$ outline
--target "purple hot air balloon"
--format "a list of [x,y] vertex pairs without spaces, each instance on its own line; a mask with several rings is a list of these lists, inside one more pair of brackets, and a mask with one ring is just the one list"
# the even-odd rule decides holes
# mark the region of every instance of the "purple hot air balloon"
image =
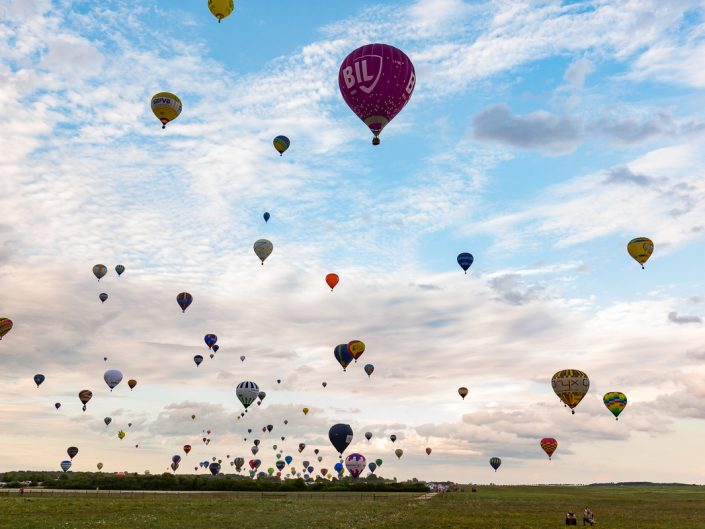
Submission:
[[355,50],[348,55],[340,66],[339,75],[339,86],[344,100],[353,111],[370,129],[374,135],[372,143],[377,146],[380,142],[379,135],[384,127],[399,113],[409,100],[413,92],[416,79],[414,67],[409,57],[400,50],[388,44],[368,44]]

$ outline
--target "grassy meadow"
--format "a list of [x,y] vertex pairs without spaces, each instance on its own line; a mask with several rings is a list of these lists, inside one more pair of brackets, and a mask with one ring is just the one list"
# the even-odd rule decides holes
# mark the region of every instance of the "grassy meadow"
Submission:
[[224,493],[155,495],[139,493],[131,497],[73,491],[70,495],[0,494],[0,529],[224,529],[313,528],[330,529],[385,528],[544,529],[563,527],[565,512],[571,508],[579,517],[586,504],[596,512],[597,529],[702,529],[705,525],[705,487],[655,487],[479,487],[477,492],[450,493],[427,500],[418,500],[420,494],[324,493],[264,493],[240,494]]

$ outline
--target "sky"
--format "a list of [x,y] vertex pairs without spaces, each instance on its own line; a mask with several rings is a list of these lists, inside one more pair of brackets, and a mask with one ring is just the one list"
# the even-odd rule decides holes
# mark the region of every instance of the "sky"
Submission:
[[[263,467],[273,466],[276,452],[329,469],[338,460],[326,434],[335,423],[350,423],[355,434],[348,451],[384,460],[380,476],[482,483],[580,483],[639,480],[705,483],[701,452],[705,413],[704,283],[698,270],[705,253],[705,9],[700,1],[377,1],[235,2],[235,12],[219,25],[202,0],[122,1],[0,0],[0,316],[13,319],[14,328],[0,343],[0,469],[58,470],[69,446],[80,447],[71,469],[162,473],[185,443],[193,446],[178,472],[211,458],[251,457],[252,439],[260,438]],[[415,65],[417,80],[410,102],[383,132],[381,145],[372,147],[370,130],[347,108],[337,85],[338,68],[348,52],[373,41],[402,48]],[[591,388],[572,416],[552,392],[551,375],[567,367],[589,374]],[[163,130],[150,109],[150,97],[160,91],[176,92],[184,104],[181,116]],[[334,346],[355,339],[366,342],[365,354],[344,372],[332,356]],[[268,395],[243,418],[234,387],[249,379]],[[644,271],[625,252],[629,239],[650,236],[656,248]],[[601,401],[607,391],[624,391],[630,402],[617,422]],[[274,252],[262,267],[251,247],[261,237],[273,241]],[[102,379],[105,369],[122,370],[126,379],[111,392]],[[560,444],[550,463],[538,445],[541,437],[555,437]],[[278,133],[290,137],[292,146],[281,158],[270,143]],[[476,260],[466,276],[455,262],[459,252],[471,252]],[[212,360],[202,337],[216,333],[220,349]],[[184,290],[195,300],[183,315],[174,299]],[[85,413],[76,395],[82,388],[94,391]],[[99,283],[91,272],[97,262],[111,270]],[[323,279],[331,271],[341,276],[332,294]],[[494,455],[504,462],[496,474],[487,462]],[[35,372],[47,376],[39,389],[32,380]],[[465,401],[456,394],[459,385],[470,389]],[[369,379],[362,369],[367,362],[376,367]],[[196,353],[206,356],[199,368],[191,360]]]

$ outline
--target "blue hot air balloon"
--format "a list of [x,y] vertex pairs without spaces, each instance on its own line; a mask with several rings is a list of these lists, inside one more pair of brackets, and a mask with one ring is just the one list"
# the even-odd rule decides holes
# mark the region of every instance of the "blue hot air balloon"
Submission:
[[214,334],[209,334],[205,335],[204,340],[206,344],[209,348],[210,349],[215,345],[218,339],[216,335]]
[[276,461],[275,465],[278,470],[281,471],[285,468],[286,464],[283,460],[280,460]]
[[172,456],[172,462],[178,464],[179,464],[181,460],[181,456],[177,454],[177,455]]
[[212,346],[212,349],[215,354],[219,349],[219,346],[216,344]]
[[268,222],[271,216],[269,212],[265,212],[263,215],[265,222]]
[[193,300],[193,296],[187,292],[183,292],[178,294],[176,299],[183,312],[189,307]]
[[72,466],[72,462],[69,460],[63,460],[65,461],[61,461],[60,466],[63,471],[63,472],[67,472],[70,468]]
[[44,381],[46,377],[42,374],[36,374],[34,377],[34,381],[38,388]]
[[194,362],[196,363],[197,367],[201,364],[203,360],[203,356],[199,355],[195,355],[193,358]]
[[367,364],[363,367],[367,375],[368,373],[368,376],[369,378],[374,371],[374,369],[375,369],[373,364]]
[[329,440],[341,456],[352,440],[353,436],[353,431],[350,425],[346,424],[334,424],[329,431]]
[[495,473],[500,466],[501,464],[501,459],[497,457],[492,457],[489,462],[491,466],[495,471]]
[[348,348],[348,344],[340,344],[334,348],[334,355],[337,361],[338,361],[345,371],[347,366],[353,361],[353,357]]
[[467,271],[474,262],[474,258],[471,253],[463,252],[457,256],[457,261],[461,268],[467,273]]
[[342,473],[343,469],[344,468],[342,463],[339,462],[334,465],[334,468],[338,473]]
[[293,460],[292,456],[288,455],[284,458],[286,464],[290,464]]
[[221,466],[219,463],[213,462],[214,463],[210,463],[208,467],[213,476],[215,476],[220,472]]

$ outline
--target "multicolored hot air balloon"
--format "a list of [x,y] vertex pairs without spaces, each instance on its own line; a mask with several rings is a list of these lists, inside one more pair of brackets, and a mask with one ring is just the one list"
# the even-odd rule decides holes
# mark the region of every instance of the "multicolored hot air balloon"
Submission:
[[458,389],[458,393],[462,398],[464,401],[464,398],[468,395],[469,391],[466,387],[461,387]]
[[190,293],[186,292],[181,292],[183,293],[178,294],[176,299],[178,304],[183,312],[190,306],[193,301],[193,297]]
[[354,453],[347,456],[345,460],[345,466],[353,478],[357,479],[360,474],[365,470],[366,466],[366,458],[362,455],[358,453]]
[[558,444],[556,439],[552,438],[544,438],[540,440],[540,446],[545,452],[548,456],[550,461],[552,455],[557,448]]
[[151,108],[155,116],[161,121],[163,130],[165,128],[166,124],[175,119],[179,116],[182,110],[182,104],[179,98],[174,94],[167,92],[160,92],[151,97]]
[[489,461],[490,466],[496,471],[500,467],[502,462],[500,458],[496,457],[492,457]]
[[92,270],[99,282],[101,280],[100,279],[106,275],[108,270],[106,266],[102,264],[98,264],[94,265]]
[[237,385],[236,391],[236,395],[245,408],[246,410],[257,398],[260,390],[257,384],[253,382],[249,381],[244,381]]
[[269,240],[265,239],[259,239],[254,243],[253,248],[254,252],[261,261],[262,266],[265,260],[269,257],[273,250],[273,244]]
[[214,334],[209,334],[205,335],[204,340],[209,349],[212,349],[213,345],[215,345],[218,339],[216,335]]
[[330,288],[332,292],[337,284],[339,283],[339,276],[334,273],[330,273],[326,275],[325,280],[327,284]]
[[359,357],[365,352],[365,345],[363,341],[358,340],[354,340],[348,343],[348,350],[356,362]]
[[329,440],[341,456],[352,440],[353,438],[353,432],[351,426],[347,424],[334,424],[329,431]]
[[290,145],[290,141],[288,137],[281,135],[274,137],[273,144],[275,148],[280,154],[281,157],[284,152],[288,149]]
[[565,369],[554,374],[551,381],[553,389],[557,396],[571,409],[573,414],[575,413],[574,409],[580,402],[588,391],[590,385],[588,376],[583,371],[572,369]]
[[642,269],[644,269],[644,264],[648,261],[654,250],[654,244],[649,238],[643,237],[634,238],[627,245],[628,254],[641,265]]
[[474,262],[474,258],[472,254],[464,252],[457,256],[457,262],[464,271],[466,275],[467,271]]
[[92,391],[88,390],[81,390],[78,395],[81,402],[82,402],[83,406],[82,408],[85,413],[86,409],[86,404],[91,400],[92,396]]
[[339,72],[339,87],[344,100],[355,114],[369,127],[373,134],[373,145],[380,144],[379,135],[383,129],[403,108],[408,102],[413,92],[416,79],[414,67],[411,61],[401,50],[386,44],[368,44],[353,51],[342,62]]
[[111,391],[120,383],[123,378],[123,374],[117,370],[112,369],[108,370],[104,373],[104,379]]
[[617,421],[618,417],[625,408],[627,404],[627,398],[625,394],[620,392],[607,392],[603,397],[603,401],[605,405],[614,416]]
[[218,19],[219,24],[222,20],[222,19],[226,18],[233,12],[234,8],[234,4],[233,0],[208,0],[208,6],[211,13]]
[[340,364],[343,368],[346,372],[346,368],[353,359],[353,357],[348,348],[348,344],[340,344],[334,348],[334,355],[336,359]]
[[34,381],[38,388],[44,381],[46,377],[42,374],[36,374],[33,378]]
[[0,340],[11,330],[13,326],[13,322],[10,319],[2,317],[1,319],[0,317]]

